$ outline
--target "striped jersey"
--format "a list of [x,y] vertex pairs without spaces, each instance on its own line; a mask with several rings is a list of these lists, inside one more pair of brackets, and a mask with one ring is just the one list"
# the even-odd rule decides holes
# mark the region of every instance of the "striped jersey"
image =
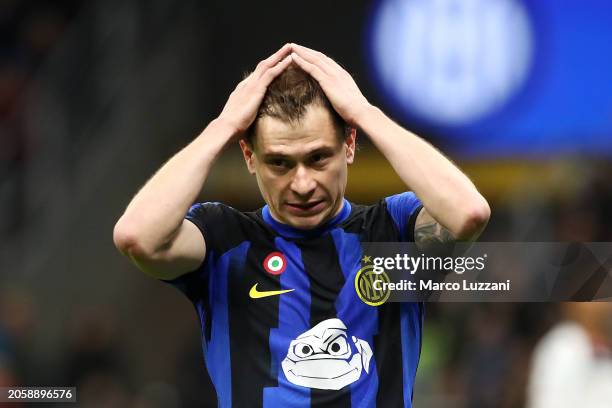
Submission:
[[355,275],[362,266],[362,242],[387,242],[412,241],[415,219],[422,205],[413,192],[407,192],[385,198],[375,205],[357,205],[345,200],[339,214],[314,230],[300,230],[276,221],[266,206],[254,212],[241,212],[221,203],[195,204],[185,217],[201,230],[206,244],[206,258],[199,268],[170,282],[181,290],[193,303],[200,318],[204,359],[221,407],[411,407],[413,387],[420,354],[424,310],[422,303],[387,303],[377,307],[367,305],[360,300],[355,289]]

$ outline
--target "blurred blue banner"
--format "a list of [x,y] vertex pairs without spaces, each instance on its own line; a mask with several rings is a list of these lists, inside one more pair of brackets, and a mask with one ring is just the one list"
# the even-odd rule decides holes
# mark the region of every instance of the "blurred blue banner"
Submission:
[[600,0],[581,1],[455,0],[380,0],[372,7],[366,31],[366,47],[370,76],[379,91],[388,110],[409,125],[436,136],[454,153],[470,157],[541,156],[545,154],[592,153],[609,156],[612,152],[612,23],[612,2]]

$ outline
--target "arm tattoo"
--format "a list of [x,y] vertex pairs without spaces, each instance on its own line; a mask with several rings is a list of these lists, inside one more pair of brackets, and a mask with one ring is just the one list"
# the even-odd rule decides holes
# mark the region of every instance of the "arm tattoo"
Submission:
[[452,253],[456,240],[450,231],[437,222],[429,213],[419,214],[414,229],[414,241],[419,249],[426,252],[443,253]]
[[451,232],[435,221],[430,222],[415,226],[414,235],[416,244],[428,246],[429,245],[444,244],[451,242],[455,242]]

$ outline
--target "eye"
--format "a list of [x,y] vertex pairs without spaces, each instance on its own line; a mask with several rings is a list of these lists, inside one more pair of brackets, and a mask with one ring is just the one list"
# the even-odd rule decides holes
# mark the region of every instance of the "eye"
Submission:
[[278,159],[272,159],[270,162],[271,165],[277,167],[286,167],[287,162],[283,159],[276,158]]
[[313,354],[314,352],[313,348],[309,345],[305,343],[299,343],[294,346],[294,354],[300,358],[304,358],[309,356]]
[[327,353],[333,356],[337,356],[345,354],[349,351],[349,347],[345,337],[341,336],[330,343],[327,348]]
[[310,156],[309,160],[312,166],[313,165],[318,166],[322,166],[326,164],[326,161],[329,156],[328,154],[322,153],[316,153],[311,156]]
[[284,170],[288,169],[292,166],[291,165],[288,160],[279,157],[277,158],[271,158],[265,162],[267,163],[267,164],[275,170]]

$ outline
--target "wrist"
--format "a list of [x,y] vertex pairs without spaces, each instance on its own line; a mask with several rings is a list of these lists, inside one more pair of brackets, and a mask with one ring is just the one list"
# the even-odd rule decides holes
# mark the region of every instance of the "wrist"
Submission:
[[212,120],[209,125],[210,128],[214,129],[215,133],[226,136],[228,141],[232,139],[240,133],[238,127],[234,122],[223,116],[219,116]]
[[381,112],[377,107],[371,104],[367,103],[360,107],[355,118],[355,126],[362,130],[367,130],[368,126]]
[[218,156],[230,143],[234,138],[237,133],[234,126],[229,122],[222,118],[215,118],[206,127],[195,139],[192,143],[193,145],[197,146],[197,150],[206,157],[208,161],[214,161]]

